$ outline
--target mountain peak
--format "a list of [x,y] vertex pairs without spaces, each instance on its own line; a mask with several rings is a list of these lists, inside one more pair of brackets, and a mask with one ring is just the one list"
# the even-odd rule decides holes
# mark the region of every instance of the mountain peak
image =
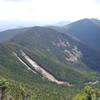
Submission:
[[100,33],[99,35],[100,31],[100,20],[96,19],[89,19],[85,18],[85,19],[80,20],[72,23],[68,25],[64,26],[64,28],[66,31],[67,32],[75,36],[81,40],[82,41],[89,46],[93,48],[98,49],[100,50],[100,45],[99,47],[100,39]]

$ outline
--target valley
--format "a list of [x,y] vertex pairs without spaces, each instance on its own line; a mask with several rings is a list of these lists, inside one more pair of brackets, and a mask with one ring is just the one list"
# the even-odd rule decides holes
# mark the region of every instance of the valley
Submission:
[[[24,92],[26,100],[74,100],[72,99],[79,100],[83,100],[83,99],[76,99],[78,96],[75,97],[76,94],[80,92],[83,88],[84,87],[88,85],[89,86],[88,88],[92,87],[95,90],[94,88],[100,88],[100,59],[99,42],[100,38],[99,33],[100,26],[99,25],[99,21],[98,21],[94,19],[83,19],[67,25],[61,26],[38,26],[16,29],[11,29],[0,32],[0,85],[0,89],[2,90],[1,86],[3,83],[1,82],[6,80],[6,81],[12,85],[7,85],[7,88],[9,91],[7,96],[10,98],[7,100],[25,100],[23,99],[22,98],[22,92]],[[79,94],[81,98],[82,94]],[[82,29],[77,27],[82,27]],[[85,99],[84,100],[88,100],[89,99]]]
[[[63,84],[61,85],[66,84],[67,86],[71,86],[69,83],[61,81],[59,81],[56,79],[55,78],[54,76],[53,76],[42,68],[35,62],[31,59],[22,51],[21,52],[23,57],[33,66],[36,71],[43,75],[43,77],[48,79],[49,80],[58,84]],[[21,58],[18,57],[16,53],[14,53],[14,54],[21,62],[27,66],[29,65],[25,64],[25,62],[23,62]],[[32,70],[29,66],[28,69],[35,73],[37,72],[33,71],[33,68]]]

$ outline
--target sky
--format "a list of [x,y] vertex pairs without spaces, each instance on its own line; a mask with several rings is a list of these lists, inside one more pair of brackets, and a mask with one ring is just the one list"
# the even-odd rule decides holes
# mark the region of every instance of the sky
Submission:
[[62,21],[75,21],[84,18],[96,18],[100,19],[100,0],[0,0],[0,20],[9,20],[30,21],[41,22],[48,23]]

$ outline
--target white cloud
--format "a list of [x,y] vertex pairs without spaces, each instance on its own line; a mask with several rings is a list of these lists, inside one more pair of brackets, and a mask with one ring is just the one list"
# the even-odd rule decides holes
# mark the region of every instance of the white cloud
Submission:
[[[97,3],[97,0],[0,0],[0,19],[3,20],[25,20],[42,21],[49,22],[63,20],[77,20],[79,19],[88,17],[89,18],[100,18],[100,13],[99,15],[100,8],[100,4]],[[19,1],[21,2],[18,2]]]
[[94,0],[97,2],[95,3],[100,3],[100,0]]
[[0,0],[0,1],[4,1],[9,2],[9,1],[14,2],[18,2],[27,1],[29,0]]

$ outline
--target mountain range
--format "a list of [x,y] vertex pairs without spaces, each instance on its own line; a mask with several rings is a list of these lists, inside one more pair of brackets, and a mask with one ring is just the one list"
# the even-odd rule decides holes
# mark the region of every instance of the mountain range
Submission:
[[[44,87],[42,88],[44,89],[46,84],[50,93],[50,88],[54,87],[58,92],[57,91],[58,95],[60,90],[62,87],[66,87],[66,92],[72,92],[72,97],[74,91],[76,94],[77,88],[78,89],[86,84],[94,85],[94,86],[99,84],[100,78],[100,48],[99,44],[100,40],[100,20],[94,19],[83,19],[60,27],[56,26],[39,26],[31,27],[16,29],[12,29],[1,32],[0,33],[0,75],[5,78],[19,82],[36,86],[39,90],[39,85]],[[48,83],[51,86],[49,87],[48,87]],[[73,91],[73,89],[76,89],[76,90]],[[54,100],[56,99],[51,99]]]
[[96,49],[100,51],[100,44],[99,46],[100,40],[100,20],[94,19],[82,19],[84,20],[80,20],[76,22],[70,23],[72,24],[66,25],[64,27],[66,32],[67,32],[75,36],[89,46]]

